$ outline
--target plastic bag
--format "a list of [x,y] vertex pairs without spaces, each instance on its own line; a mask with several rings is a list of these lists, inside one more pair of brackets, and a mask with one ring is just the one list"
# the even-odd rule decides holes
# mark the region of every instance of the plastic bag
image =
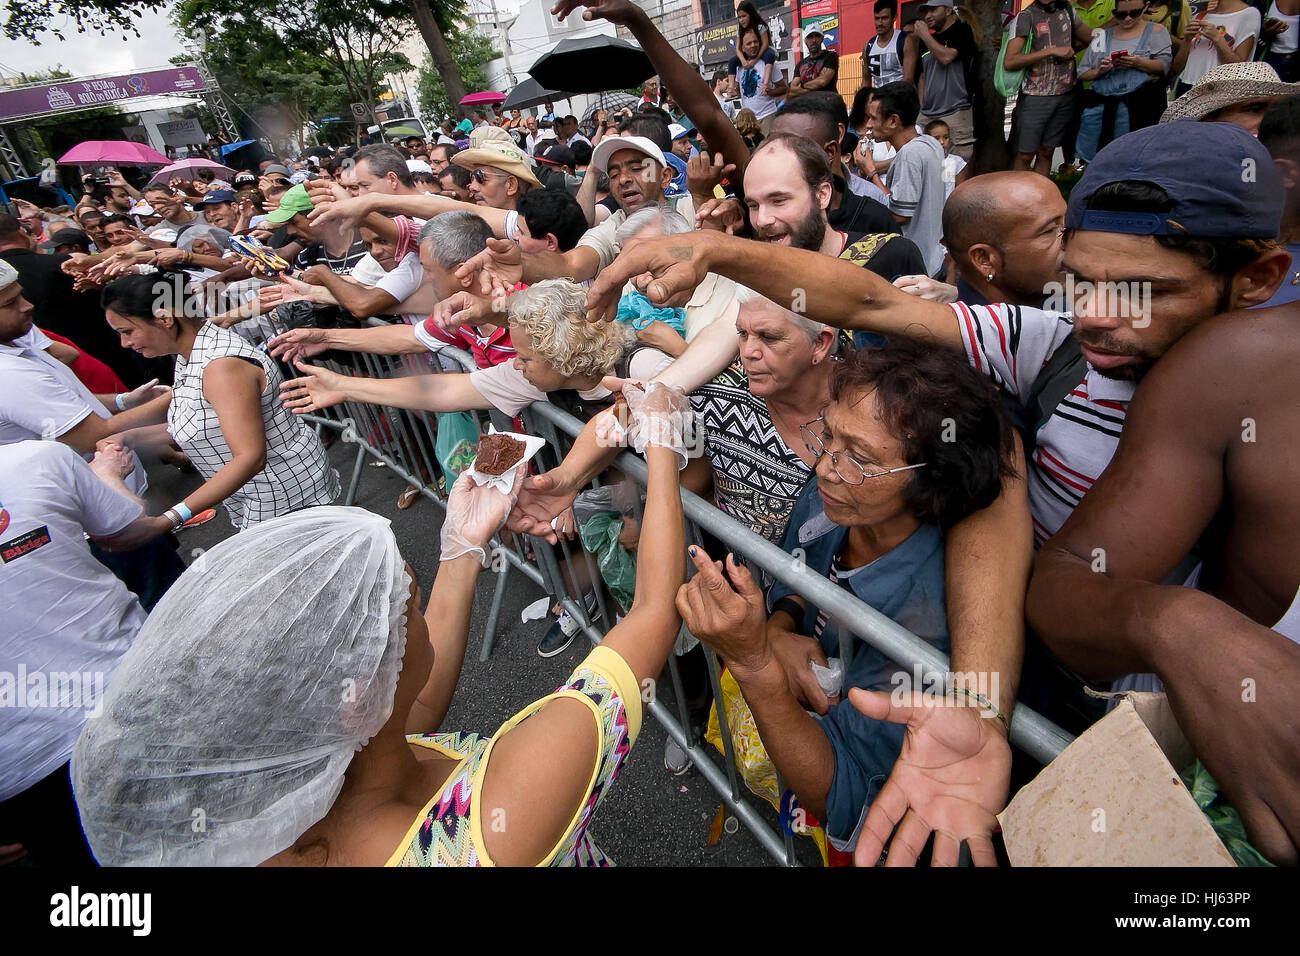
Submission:
[[[793,794],[787,790],[783,794],[779,789],[776,769],[759,735],[755,720],[738,684],[728,670],[724,670],[720,676],[719,686],[738,771],[747,788],[757,796],[767,801],[781,816],[784,823],[795,818]],[[821,826],[813,826],[806,811],[797,816],[803,826],[786,825],[790,833],[811,837],[817,846],[824,866],[828,861],[825,833]],[[711,708],[704,739],[725,755],[716,703]]]
[[[1025,70],[1007,71],[1003,65],[1007,48],[1013,38],[1011,31],[1006,31],[1004,35],[994,66],[994,84],[996,89],[1004,98],[1008,98],[1019,90],[1024,80]],[[1019,52],[1024,53],[1031,52],[1032,44],[1032,37],[1026,35],[1023,49]]]
[[475,457],[479,430],[476,417],[470,412],[438,413],[435,447],[435,454],[445,476],[448,490],[459,475],[472,463]]
[[579,535],[584,549],[596,556],[601,576],[615,600],[625,611],[631,608],[635,586],[636,570],[635,559],[618,541],[623,525],[623,519],[612,511],[598,511],[585,521],[579,521]]

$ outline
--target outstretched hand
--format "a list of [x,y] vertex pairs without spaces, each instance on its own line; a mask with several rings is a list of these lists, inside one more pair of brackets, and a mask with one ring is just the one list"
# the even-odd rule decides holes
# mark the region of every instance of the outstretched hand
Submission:
[[588,319],[608,321],[613,319],[625,283],[633,279],[655,306],[684,306],[709,271],[708,254],[710,245],[723,240],[715,234],[698,231],[635,241],[624,245],[618,257],[596,277],[588,289]]
[[619,25],[626,25],[643,11],[628,0],[562,0],[551,8],[552,15],[562,22],[579,7],[587,7],[581,18],[589,22],[600,18]]
[[509,530],[542,538],[552,544],[558,543],[558,536],[551,522],[569,509],[578,493],[559,484],[552,473],[530,476],[519,486],[517,498],[508,516],[506,523]]
[[679,588],[676,598],[677,609],[689,631],[723,658],[739,680],[742,672],[759,670],[773,657],[766,635],[767,614],[762,594],[748,569],[736,563],[733,554],[727,554],[725,570],[722,562],[713,562],[702,547],[691,546],[687,553],[697,569],[697,574]]
[[344,389],[345,377],[321,367],[308,365],[296,358],[293,364],[305,376],[283,382],[280,386],[280,396],[283,406],[296,414],[305,414],[336,405],[346,401]]
[[931,859],[933,866],[956,866],[961,842],[967,842],[975,866],[997,865],[991,838],[998,825],[995,814],[1005,806],[1009,789],[1011,751],[997,720],[981,707],[954,706],[951,698],[928,699],[914,692],[908,704],[895,704],[890,694],[854,689],[849,692],[849,702],[866,717],[906,725],[901,752],[884,786],[870,806],[855,852],[855,865],[874,866],[887,842],[889,846],[888,866],[914,866],[932,831],[935,836]]
[[506,299],[523,278],[522,251],[518,244],[509,240],[488,238],[485,250],[465,261],[455,270],[455,277],[462,280],[478,274],[481,293],[485,296]]

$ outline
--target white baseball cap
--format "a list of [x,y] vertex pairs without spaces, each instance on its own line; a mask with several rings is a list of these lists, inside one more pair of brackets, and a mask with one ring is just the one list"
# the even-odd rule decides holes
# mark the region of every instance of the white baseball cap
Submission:
[[11,285],[19,280],[19,274],[15,268],[11,264],[4,260],[0,259],[0,292],[7,288]]
[[432,169],[429,163],[423,160],[415,159],[407,159],[406,164],[409,171],[413,173],[417,173],[432,174]]
[[601,140],[594,150],[590,164],[597,172],[606,173],[609,157],[614,153],[621,150],[634,150],[644,154],[657,162],[661,167],[665,167],[667,163],[660,148],[647,138],[638,136],[616,136]]

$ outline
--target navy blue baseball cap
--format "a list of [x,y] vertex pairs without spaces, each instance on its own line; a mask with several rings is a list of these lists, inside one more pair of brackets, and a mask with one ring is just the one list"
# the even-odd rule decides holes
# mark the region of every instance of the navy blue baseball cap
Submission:
[[[1276,239],[1280,233],[1284,191],[1280,175],[1268,150],[1246,131],[1234,124],[1185,120],[1148,127],[1119,137],[1100,151],[1071,191],[1065,223],[1067,229],[1146,235],[1178,235],[1206,238],[1249,239]],[[1104,185],[1125,181],[1147,181],[1165,190],[1174,205],[1167,213],[1086,210],[1086,202]],[[1189,160],[1189,149],[1194,149],[1197,160]]]
[[192,204],[196,206],[210,205],[223,202],[233,202],[237,201],[237,195],[233,191],[225,190],[215,190],[205,194],[202,200]]

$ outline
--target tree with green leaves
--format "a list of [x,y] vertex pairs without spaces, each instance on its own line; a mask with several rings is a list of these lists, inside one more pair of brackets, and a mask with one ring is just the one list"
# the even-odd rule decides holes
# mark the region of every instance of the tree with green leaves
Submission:
[[135,20],[146,11],[163,9],[169,0],[8,0],[4,31],[10,40],[23,40],[40,46],[42,34],[49,33],[61,41],[66,39],[64,21],[69,20],[75,25],[77,34],[93,31],[105,36],[111,32],[124,34],[130,32],[139,35],[135,28]]
[[385,88],[384,75],[414,68],[399,49],[411,31],[410,11],[404,2],[367,2],[363,0],[309,0],[285,5],[272,0],[181,0],[176,10],[176,22],[185,33],[202,33],[210,41],[231,34],[239,42],[252,37],[282,57],[282,66],[290,56],[304,55],[322,60],[330,74],[345,87],[351,100],[365,103],[375,123],[374,103]]
[[457,115],[459,100],[463,98],[465,86],[471,89],[480,89],[486,86],[485,63],[501,56],[489,39],[472,32],[455,32],[447,36],[449,52],[457,68],[456,74],[464,81],[459,94],[453,92],[443,78],[447,75],[436,67],[427,57],[418,74],[417,88],[422,114],[421,118],[427,126],[435,126],[445,117]]
[[[466,62],[457,58],[448,39],[448,34],[454,38],[465,33],[466,5],[464,0],[407,0],[414,20],[430,53],[432,66],[445,90],[445,98],[454,106],[444,114],[460,111],[459,103],[467,94],[467,83],[461,68]],[[481,84],[471,84],[476,90]]]

